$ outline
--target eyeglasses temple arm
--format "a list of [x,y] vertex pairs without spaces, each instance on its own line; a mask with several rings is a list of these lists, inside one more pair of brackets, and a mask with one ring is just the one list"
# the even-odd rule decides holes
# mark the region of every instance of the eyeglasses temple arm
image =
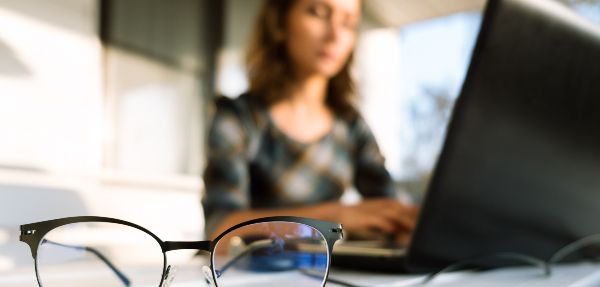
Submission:
[[64,244],[52,241],[45,239],[44,238],[41,244],[47,243],[58,246],[68,248],[79,250],[83,250],[92,253],[108,266],[122,282],[126,286],[130,286],[131,283],[128,277],[122,272],[105,256],[101,252],[94,248],[86,246],[72,245]]

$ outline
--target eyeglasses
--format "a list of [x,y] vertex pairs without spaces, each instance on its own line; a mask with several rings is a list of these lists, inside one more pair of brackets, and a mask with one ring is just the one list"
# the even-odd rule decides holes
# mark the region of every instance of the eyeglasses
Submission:
[[22,225],[20,240],[28,244],[34,259],[37,280],[40,287],[53,287],[76,286],[88,287],[103,286],[155,286],[164,287],[170,284],[174,276],[171,266],[167,264],[167,251],[190,249],[210,252],[210,267],[204,266],[202,271],[208,285],[224,287],[235,286],[264,286],[266,280],[277,280],[277,286],[324,286],[327,280],[333,246],[342,236],[342,228],[340,224],[299,217],[270,217],[248,221],[232,227],[220,235],[213,241],[195,241],[191,242],[163,241],[150,231],[138,225],[126,221],[105,217],[85,216],[58,219]]

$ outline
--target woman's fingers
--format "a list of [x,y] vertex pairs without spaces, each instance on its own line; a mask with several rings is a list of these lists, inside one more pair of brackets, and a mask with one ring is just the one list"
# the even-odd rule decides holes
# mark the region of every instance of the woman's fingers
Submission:
[[382,233],[393,233],[397,232],[397,227],[394,223],[394,222],[384,217],[376,215],[370,215],[367,220],[367,226],[368,224],[370,230],[373,230],[378,231]]
[[342,222],[349,232],[360,233],[398,234],[407,234],[409,237],[415,227],[416,219],[419,211],[416,207],[404,204],[395,200],[385,199],[374,199],[364,201],[357,205],[345,208]]
[[408,246],[410,243],[412,234],[411,233],[403,232],[401,233],[399,233],[396,237],[396,242],[397,242],[403,246]]
[[379,200],[370,204],[369,208],[372,213],[379,216],[383,217],[398,227],[397,229],[400,229],[406,231],[411,231],[415,228],[416,220],[418,213],[418,208],[413,207],[394,200]]

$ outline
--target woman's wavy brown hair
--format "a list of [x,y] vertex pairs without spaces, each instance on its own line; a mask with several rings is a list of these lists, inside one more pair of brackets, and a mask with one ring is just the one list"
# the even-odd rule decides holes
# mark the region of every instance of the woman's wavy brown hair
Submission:
[[[285,41],[281,38],[282,33],[281,29],[286,26],[286,19],[291,8],[297,0],[265,0],[257,20],[246,57],[250,88],[250,95],[262,104],[269,106],[287,97],[286,89],[290,87],[294,80],[293,77],[292,64],[288,56]],[[326,103],[336,114],[345,118],[353,118],[357,113],[355,106],[355,94],[354,83],[350,73],[350,66],[353,56],[351,55],[340,71],[328,81]]]

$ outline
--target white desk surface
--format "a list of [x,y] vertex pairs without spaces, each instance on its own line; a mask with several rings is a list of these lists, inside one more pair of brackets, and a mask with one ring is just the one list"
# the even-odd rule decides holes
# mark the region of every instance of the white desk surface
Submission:
[[[331,271],[330,276],[339,279],[347,281],[360,286],[394,287],[409,286],[441,286],[448,287],[459,286],[463,287],[478,286],[499,286],[539,287],[568,286],[573,287],[600,286],[600,264],[583,263],[585,264],[564,265],[556,266],[553,270],[553,275],[545,277],[540,269],[531,267],[508,268],[485,272],[455,272],[442,275],[426,285],[422,285],[424,275],[403,275],[381,274],[351,271],[335,269]],[[24,266],[0,271],[0,287],[32,287],[37,286],[32,262],[31,266]],[[177,274],[171,286],[176,287],[192,287],[205,286],[203,275],[201,271],[202,262],[196,260],[185,266],[178,266]],[[261,278],[264,282],[263,286],[273,286],[274,282],[269,278]],[[241,280],[238,286],[244,286],[246,281]],[[327,286],[338,286],[335,284],[327,284]]]
[[[600,286],[600,264],[583,263],[577,264],[555,266],[551,277],[545,277],[540,268],[530,267],[508,268],[485,272],[457,272],[441,275],[426,285],[422,285],[425,275],[387,274],[382,274],[334,269],[330,271],[330,277],[350,282],[358,286],[371,287],[435,286],[452,287],[488,286],[495,287],[511,286],[526,287],[542,287],[566,286],[575,287]],[[37,287],[37,283],[33,263],[29,249],[25,244],[18,242],[13,238],[9,244],[0,244],[0,287]],[[168,256],[169,263],[177,267],[176,276],[170,286],[177,287],[195,287],[206,286],[201,268],[207,259],[201,257],[188,261],[189,256],[179,256],[178,261],[187,262],[183,264],[173,264],[172,259],[178,259],[170,254]],[[257,279],[265,282],[258,282],[254,276],[251,281],[256,282],[258,286],[276,286],[275,277],[264,277]],[[237,286],[247,286],[249,281],[242,279]],[[288,275],[278,276],[286,280],[292,280]],[[338,286],[330,283],[326,286]],[[155,276],[155,274],[148,274],[148,276]],[[101,282],[96,282],[101,286]]]

